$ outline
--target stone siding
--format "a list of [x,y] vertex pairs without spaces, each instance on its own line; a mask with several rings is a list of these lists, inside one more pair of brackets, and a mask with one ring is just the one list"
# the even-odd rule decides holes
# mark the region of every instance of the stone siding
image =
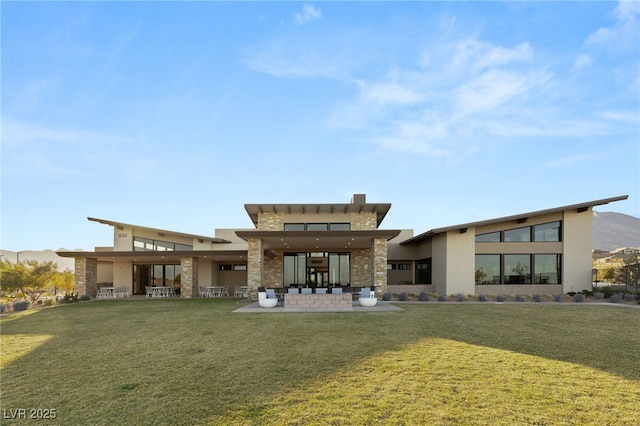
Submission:
[[79,296],[88,295],[92,297],[95,297],[97,293],[97,278],[98,274],[97,270],[98,263],[97,259],[91,258],[75,258],[75,280],[74,287]]
[[341,294],[285,294],[284,307],[287,308],[351,308],[353,301],[352,295],[349,293],[345,293]]
[[248,245],[247,268],[247,284],[249,288],[249,297],[253,299],[257,299],[258,292],[258,288],[263,285],[263,268],[264,260],[262,239],[256,238],[249,238],[247,241]]
[[387,284],[387,242],[386,238],[374,238],[374,257],[373,261],[374,277],[374,284],[376,287],[376,291],[383,292],[386,290]]
[[269,250],[269,253],[275,255],[275,258],[264,257],[262,278],[264,287],[275,288],[283,287],[283,261],[284,250]]
[[280,231],[284,229],[284,223],[285,219],[284,214],[278,213],[260,213],[258,216],[258,222],[257,229],[262,230],[276,231]]
[[354,249],[351,253],[351,281],[350,285],[354,287],[368,287],[373,285],[373,281],[371,259],[371,249]]
[[351,213],[351,230],[357,231],[366,230],[377,230],[377,213]]
[[181,258],[181,288],[180,295],[184,298],[193,298],[199,296],[198,273],[198,258],[191,257]]

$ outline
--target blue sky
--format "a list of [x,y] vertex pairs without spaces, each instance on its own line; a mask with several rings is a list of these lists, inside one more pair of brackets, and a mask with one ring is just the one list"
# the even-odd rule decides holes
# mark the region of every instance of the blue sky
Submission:
[[382,227],[391,229],[412,228],[418,233],[429,229],[627,194],[630,199],[598,209],[640,216],[640,3],[634,2],[273,2],[2,2],[2,238],[0,246],[8,250],[60,248],[88,250],[113,243],[110,227],[87,221],[87,216],[202,235],[213,235],[215,228],[251,228],[244,203],[347,203],[353,193],[367,193],[368,201],[393,203]]

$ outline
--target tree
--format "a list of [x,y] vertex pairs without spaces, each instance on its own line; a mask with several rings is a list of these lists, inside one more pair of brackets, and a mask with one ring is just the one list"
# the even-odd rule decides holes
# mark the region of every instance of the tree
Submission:
[[11,263],[6,260],[1,263],[2,290],[16,293],[21,292],[23,298],[29,300],[34,304],[53,282],[54,278],[58,272],[56,263],[52,262],[40,262],[32,260],[22,263]]
[[616,279],[618,283],[625,284],[626,287],[625,292],[629,292],[629,286],[633,284],[634,291],[638,291],[638,286],[640,283],[640,256],[636,255],[631,255],[624,258],[622,264],[617,270]]

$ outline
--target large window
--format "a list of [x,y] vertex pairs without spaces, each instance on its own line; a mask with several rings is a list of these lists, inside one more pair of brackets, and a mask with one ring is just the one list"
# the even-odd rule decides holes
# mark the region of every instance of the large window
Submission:
[[475,256],[475,281],[477,285],[488,284],[561,284],[561,262],[562,256],[558,254],[479,254]]
[[348,231],[352,229],[350,223],[284,223],[284,231],[328,231],[326,230],[335,231]]
[[189,245],[157,240],[150,239],[138,237],[134,237],[134,251],[193,251],[193,246]]
[[480,255],[476,255],[476,267],[475,280],[476,284],[501,284],[501,256],[496,254],[482,254]]
[[508,255],[504,255],[504,280],[505,284],[531,284],[531,256],[527,254],[516,254],[514,255],[510,254]]
[[476,235],[475,243],[498,242],[561,242],[561,221],[556,221],[532,226],[518,228]]
[[531,241],[531,227],[522,227],[524,228],[511,229],[503,232],[503,242],[527,242]]
[[331,253],[316,252],[312,253],[284,253],[283,275],[284,285],[288,286],[293,284],[298,285],[304,285],[308,284],[320,286],[346,284],[350,283],[350,253]]
[[416,261],[416,282],[420,284],[432,284],[432,258],[421,259]]
[[559,220],[555,222],[547,223],[534,226],[534,241],[539,242],[557,242],[561,241],[561,225]]
[[534,284],[559,284],[561,274],[560,255],[556,254],[536,254],[534,257]]

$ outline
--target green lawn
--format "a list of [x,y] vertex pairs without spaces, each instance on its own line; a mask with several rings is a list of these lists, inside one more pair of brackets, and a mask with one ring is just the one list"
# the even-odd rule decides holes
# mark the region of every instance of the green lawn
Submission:
[[471,304],[467,303],[403,304],[404,312],[370,313],[312,313],[234,314],[236,300],[195,299],[191,300],[128,300],[88,302],[2,316],[1,357],[2,424],[28,424],[23,420],[11,420],[9,409],[55,409],[58,424],[337,424],[367,425],[372,424],[636,425],[640,416],[640,308],[570,304]]

